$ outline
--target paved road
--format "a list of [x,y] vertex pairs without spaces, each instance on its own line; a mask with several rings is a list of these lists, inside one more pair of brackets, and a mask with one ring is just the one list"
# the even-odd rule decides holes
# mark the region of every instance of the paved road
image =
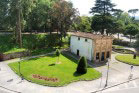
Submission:
[[[12,60],[4,62],[0,62],[0,69],[1,67],[0,76],[0,86],[2,86],[11,90],[12,90],[24,93],[89,93],[102,88],[105,86],[106,76],[107,70],[107,66],[105,65],[100,67],[96,67],[94,68],[101,72],[102,72],[103,75],[102,78],[92,81],[85,81],[75,82],[68,85],[64,87],[49,87],[36,84],[29,82],[25,80],[21,82],[21,78],[16,75],[8,66],[7,64],[13,62],[19,61],[21,59],[16,59]],[[128,65],[117,61],[113,58],[117,55],[114,54],[110,63],[110,68],[109,75],[108,86],[110,86],[124,81],[128,80],[128,78],[130,71],[130,65]],[[139,76],[139,67],[134,67],[133,73],[135,78]],[[2,91],[1,88],[0,90]]]
[[[121,85],[108,89],[104,91],[101,92],[104,93],[139,93],[139,79],[135,80],[127,83],[125,83]],[[99,93],[101,93],[100,91]]]

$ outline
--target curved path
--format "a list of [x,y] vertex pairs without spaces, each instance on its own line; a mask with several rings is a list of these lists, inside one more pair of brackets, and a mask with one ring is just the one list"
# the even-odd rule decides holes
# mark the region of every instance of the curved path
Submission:
[[[7,64],[13,62],[17,62],[23,60],[21,59],[13,59],[8,61],[0,62],[0,87],[1,85],[0,89],[0,93],[14,93],[18,92],[25,93],[89,93],[97,90],[104,87],[106,79],[107,67],[107,65],[99,67],[94,68],[98,70],[103,74],[102,78],[92,81],[85,81],[75,82],[68,85],[64,87],[52,87],[44,86],[29,82],[25,80],[21,81],[21,78],[13,72]],[[129,65],[116,61],[114,57],[118,54],[113,54],[112,57],[112,59],[110,63],[110,67],[109,76],[108,85],[110,86],[118,83],[123,82],[128,79],[129,74],[130,70],[130,65]],[[134,76],[134,77],[138,77],[139,73],[139,67],[134,67],[134,72],[133,70]],[[9,90],[7,90],[3,89],[6,88]],[[1,92],[1,91],[5,91],[3,92]],[[38,56],[33,56],[36,57]],[[25,58],[28,59],[30,58]],[[43,54],[42,56],[44,56]],[[3,86],[4,88],[2,88]]]

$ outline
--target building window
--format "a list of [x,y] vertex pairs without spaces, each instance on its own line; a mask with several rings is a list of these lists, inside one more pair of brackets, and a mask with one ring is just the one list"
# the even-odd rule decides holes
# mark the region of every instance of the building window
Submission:
[[87,39],[85,39],[85,42],[87,42]]
[[99,58],[99,53],[96,53],[96,60],[100,59]]
[[78,37],[78,40],[80,40],[80,37]]
[[109,58],[110,56],[110,52],[108,50],[107,55],[106,57]]

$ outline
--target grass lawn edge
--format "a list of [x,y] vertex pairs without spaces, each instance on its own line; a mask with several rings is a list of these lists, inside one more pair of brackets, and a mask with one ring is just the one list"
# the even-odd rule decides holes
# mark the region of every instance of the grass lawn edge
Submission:
[[139,64],[130,63],[128,62],[122,61],[117,58],[117,56],[119,56],[118,54],[115,58],[117,61],[128,64],[129,65],[139,66]]

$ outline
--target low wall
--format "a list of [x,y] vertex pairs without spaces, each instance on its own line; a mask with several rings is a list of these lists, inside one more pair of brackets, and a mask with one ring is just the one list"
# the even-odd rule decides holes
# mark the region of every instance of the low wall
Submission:
[[31,55],[30,54],[30,52],[26,51],[24,52],[19,52],[7,54],[4,54],[0,53],[0,61],[10,60],[11,59],[23,57]]

